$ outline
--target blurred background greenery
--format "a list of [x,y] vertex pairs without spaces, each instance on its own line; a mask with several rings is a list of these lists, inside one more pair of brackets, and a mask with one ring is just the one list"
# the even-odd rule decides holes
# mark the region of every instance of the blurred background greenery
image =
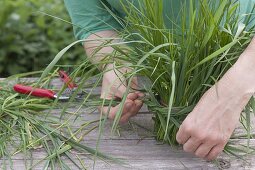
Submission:
[[[0,77],[4,77],[15,74],[20,73],[39,70],[45,68],[58,52],[66,46],[75,40],[73,34],[71,25],[57,19],[39,13],[39,11],[70,21],[68,14],[64,6],[63,0],[0,0]],[[66,65],[79,63],[84,56],[84,52],[80,44],[70,50],[61,61],[60,64],[64,64]]]

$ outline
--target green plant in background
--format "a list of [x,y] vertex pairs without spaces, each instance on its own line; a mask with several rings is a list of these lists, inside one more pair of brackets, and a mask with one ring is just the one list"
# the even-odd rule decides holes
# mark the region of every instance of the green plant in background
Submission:
[[[155,128],[156,139],[176,146],[176,134],[181,123],[192,110],[206,90],[217,82],[224,74],[235,62],[248,45],[254,34],[254,26],[248,25],[253,19],[254,7],[247,11],[245,16],[239,16],[239,5],[237,1],[219,0],[221,1],[210,0],[184,1],[190,3],[189,7],[184,3],[180,12],[178,20],[174,19],[169,19],[173,26],[173,29],[166,29],[162,15],[163,11],[163,1],[144,0],[140,1],[141,5],[139,9],[131,4],[123,7],[127,15],[124,31],[120,33],[126,41],[123,43],[119,42],[115,43],[108,39],[104,39],[107,43],[103,44],[99,49],[106,46],[111,46],[116,50],[111,54],[106,56],[99,64],[113,63],[115,67],[114,69],[117,73],[120,67],[130,68],[131,72],[125,74],[126,80],[127,90],[123,97],[118,113],[116,114],[112,129],[116,130],[119,121],[121,116],[121,111],[130,88],[131,78],[138,75],[143,76],[149,79],[151,83],[149,87],[147,86],[142,90],[148,94],[144,101],[147,105],[150,111],[154,113]],[[252,98],[240,120],[247,132],[246,136],[249,142],[251,135],[250,114],[254,107],[254,99]],[[58,53],[54,59],[45,70],[41,77],[41,79],[50,71],[67,51],[74,45],[81,42],[82,40],[71,44]],[[233,154],[240,154],[244,151],[234,147],[229,143],[225,148],[225,152]],[[84,81],[94,76],[86,73],[84,77]],[[102,73],[96,75],[100,81],[104,73],[109,70],[106,70]],[[84,104],[88,99],[86,97]],[[77,74],[76,70],[73,75]],[[95,85],[99,85],[98,81]]]
[[[48,0],[44,1],[30,0],[1,0],[0,3],[0,47],[0,77],[6,77],[6,76],[29,71],[40,70],[46,67],[49,62],[53,59],[54,55],[71,41],[74,40],[72,32],[72,26],[48,16],[39,13],[40,10],[67,20],[69,19],[63,3],[61,0]],[[62,60],[60,64],[70,65],[73,64],[79,64],[84,57],[84,51],[79,47],[75,47],[69,55],[68,53],[64,60]]]

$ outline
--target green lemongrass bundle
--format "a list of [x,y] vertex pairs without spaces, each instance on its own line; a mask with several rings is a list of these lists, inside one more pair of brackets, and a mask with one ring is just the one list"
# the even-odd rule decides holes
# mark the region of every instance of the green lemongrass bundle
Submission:
[[[220,79],[224,74],[236,61],[245,49],[253,37],[255,25],[251,25],[254,21],[254,6],[247,10],[246,15],[240,15],[239,5],[238,1],[221,0],[217,1],[213,0],[183,1],[182,7],[177,17],[169,18],[169,23],[164,22],[163,1],[144,0],[140,1],[140,8],[135,7],[131,2],[129,5],[123,5],[124,10],[127,14],[125,31],[124,35],[131,43],[130,50],[123,50],[116,45],[113,46],[117,52],[111,59],[120,59],[130,63],[134,71],[129,76],[138,75],[147,77],[151,81],[152,85],[147,91],[150,95],[150,100],[145,102],[151,112],[155,113],[154,117],[155,125],[154,129],[158,140],[166,142],[172,145],[176,145],[176,134],[181,123],[198,102],[204,93]],[[252,98],[240,120],[247,131],[247,138],[251,137],[250,122],[251,106],[254,106],[254,99]],[[165,28],[170,23],[171,29]],[[140,42],[133,42],[135,39]],[[124,55],[123,51],[128,51]]]
[[[92,92],[100,83],[105,73],[112,70],[118,72],[123,68],[127,68],[128,72],[124,73],[125,78],[121,77],[119,78],[126,85],[127,89],[120,104],[119,110],[116,115],[113,123],[112,130],[116,130],[119,121],[121,116],[125,100],[129,92],[133,90],[140,90],[146,94],[144,102],[154,114],[155,128],[156,139],[176,146],[176,134],[180,125],[186,117],[193,109],[204,93],[220,79],[224,74],[235,62],[249,44],[254,34],[254,29],[255,25],[250,24],[254,19],[253,15],[255,7],[251,7],[246,13],[246,15],[239,15],[239,2],[226,0],[183,0],[182,8],[176,18],[169,18],[166,22],[163,17],[163,0],[142,0],[137,2],[141,6],[138,8],[131,3],[124,1],[123,8],[126,14],[125,22],[114,16],[123,27],[123,31],[120,32],[121,38],[124,42],[119,39],[115,39],[98,37],[98,39],[90,40],[80,40],[72,43],[59,52],[43,73],[40,80],[41,80],[47,75],[66,52],[74,45],[83,42],[100,41],[104,42],[96,51],[98,52],[105,47],[110,47],[114,48],[114,53],[106,55],[104,59],[96,65],[100,68],[104,65],[111,64],[114,68],[97,71],[97,67],[88,67],[89,59],[84,59],[84,63],[80,67],[76,67],[72,75],[74,79],[77,75],[81,76],[80,90],[84,83],[91,78],[97,79],[90,93],[85,97],[82,105],[89,106],[91,103]],[[254,108],[255,104],[253,97],[245,109],[240,120],[247,132],[246,137],[251,139],[251,112]],[[132,78],[136,76],[142,76],[150,80],[150,85],[141,86],[137,89],[131,89]],[[103,99],[93,98],[97,104],[112,106],[114,98],[110,102]],[[225,148],[226,152],[232,153],[241,151],[229,144]],[[85,70],[80,69],[85,62],[87,66]],[[166,25],[172,25],[171,29],[167,28]],[[95,52],[91,58],[96,57],[97,53]],[[111,11],[105,6],[107,10]]]

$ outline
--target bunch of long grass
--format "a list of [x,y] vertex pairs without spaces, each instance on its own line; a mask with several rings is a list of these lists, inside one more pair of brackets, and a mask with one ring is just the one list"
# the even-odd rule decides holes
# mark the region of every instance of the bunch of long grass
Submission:
[[[169,23],[165,23],[163,16],[163,0],[141,0],[139,9],[131,3],[124,3],[123,8],[126,14],[125,22],[115,16],[115,17],[124,28],[120,33],[125,41],[114,41],[117,39],[104,39],[99,37],[96,41],[101,41],[105,42],[99,47],[97,51],[106,46],[110,46],[115,49],[113,53],[105,57],[98,65],[113,64],[115,72],[124,67],[129,68],[129,72],[125,74],[125,82],[127,89],[120,104],[121,107],[115,117],[112,130],[115,130],[120,119],[125,99],[131,88],[131,81],[134,76],[143,76],[149,79],[151,84],[143,86],[139,89],[133,90],[140,90],[148,94],[144,101],[150,111],[154,113],[155,128],[156,138],[172,145],[176,145],[176,134],[181,123],[192,110],[204,93],[221,78],[224,74],[235,62],[248,45],[254,33],[254,25],[249,24],[255,19],[252,15],[254,11],[254,6],[249,10],[246,15],[239,15],[239,5],[238,1],[221,0],[217,1],[213,0],[184,1],[181,9],[177,18],[169,18]],[[89,72],[81,72],[77,67],[72,75],[81,75],[83,83],[94,76],[97,80],[93,87],[99,86],[104,73],[108,71],[97,72],[94,66]],[[254,107],[254,100],[252,98],[240,120],[247,131],[247,138],[251,138],[250,114]],[[56,55],[55,59],[51,62],[42,75],[41,80],[50,71],[67,51],[75,44],[85,41],[95,41],[93,40],[79,40],[66,47]],[[89,93],[83,102],[86,103],[90,97]],[[167,29],[165,25],[172,25],[172,29]],[[225,150],[231,152],[231,148],[229,145]],[[104,100],[98,103],[106,105]],[[88,59],[83,63],[89,63]],[[112,101],[106,104],[111,105]]]
[[[152,82],[152,86],[147,90],[150,94],[150,100],[146,102],[150,111],[156,113],[154,117],[156,138],[172,145],[176,145],[176,134],[181,123],[198,102],[204,93],[221,78],[224,74],[235,62],[250,42],[254,34],[254,29],[255,25],[251,25],[254,21],[254,6],[247,9],[246,14],[240,15],[239,1],[233,1],[223,0],[217,1],[213,0],[183,1],[182,7],[177,17],[168,18],[172,29],[167,29],[165,25],[170,25],[163,19],[163,1],[145,0],[141,1],[140,8],[136,8],[132,3],[123,7],[127,15],[126,19],[127,23],[124,34],[129,41],[139,40],[139,42],[131,42],[131,50],[124,55],[122,50],[115,48],[120,55],[112,58],[119,57],[132,64],[135,74],[147,77]],[[252,98],[240,120],[247,131],[247,138],[250,138],[250,125],[251,103],[254,103],[254,99]]]
[[[172,144],[175,144],[175,135],[180,124],[210,86],[214,85],[235,62],[248,45],[254,33],[254,25],[249,24],[253,19],[254,6],[246,15],[240,15],[239,6],[238,2],[224,0],[218,1],[207,0],[195,1],[185,1],[179,14],[179,20],[171,18],[169,20],[172,24],[172,29],[166,29],[166,24],[163,19],[163,1],[159,1],[143,0],[139,9],[131,5],[125,9],[128,23],[126,30],[131,39],[139,39],[143,43],[132,43],[132,52],[126,59],[136,67],[137,74],[148,77],[153,84],[151,88],[153,103],[152,107],[148,102],[149,109],[155,112],[155,130],[157,134],[157,139],[166,141]],[[250,114],[249,110],[246,114]]]

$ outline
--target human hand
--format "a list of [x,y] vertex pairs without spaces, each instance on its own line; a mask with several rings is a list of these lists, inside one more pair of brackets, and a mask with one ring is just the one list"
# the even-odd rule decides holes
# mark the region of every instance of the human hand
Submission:
[[[121,100],[123,96],[127,89],[126,87],[127,85],[125,80],[124,79],[123,74],[129,70],[125,68],[122,68],[114,71],[112,65],[107,65],[107,69],[111,70],[110,71],[106,72],[103,77],[102,87],[101,94],[101,98],[108,99],[112,99]],[[120,123],[126,123],[129,119],[130,118],[136,115],[142,106],[143,104],[142,100],[140,98],[144,96],[143,93],[136,91],[132,91],[134,92],[129,93],[126,100],[125,101],[124,106],[120,120]],[[119,105],[110,108],[109,113],[107,113],[108,109],[108,107],[109,106],[100,108],[103,114],[108,114],[108,118],[112,120],[114,119],[116,114],[120,108],[120,104],[117,104]],[[137,79],[136,77],[132,79],[131,88],[133,89],[137,89]]]
[[235,128],[238,123],[239,117],[240,119],[240,114],[247,103],[253,94],[254,90],[254,87],[251,87],[251,82],[247,74],[245,67],[241,66],[239,61],[239,63],[233,66],[216,85],[212,86],[202,97],[192,112],[189,114],[181,125],[176,137],[178,143],[182,144],[184,151],[192,153],[201,158],[208,160],[212,160],[216,158],[223,150]]

